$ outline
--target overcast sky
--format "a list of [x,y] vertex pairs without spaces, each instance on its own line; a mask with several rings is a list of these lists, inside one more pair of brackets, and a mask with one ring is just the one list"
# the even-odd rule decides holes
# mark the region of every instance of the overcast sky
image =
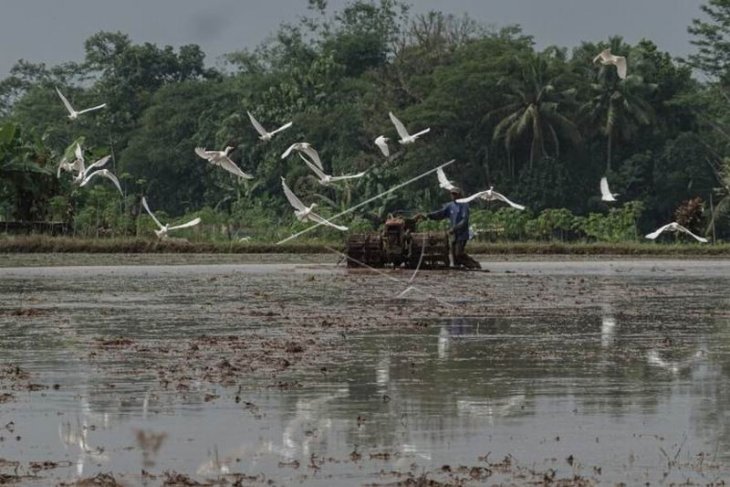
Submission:
[[[199,44],[206,53],[208,64],[214,64],[221,54],[258,45],[284,21],[291,22],[306,12],[307,0],[4,0],[0,26],[0,78],[5,77],[18,58],[50,64],[83,60],[83,41],[100,30],[121,31],[128,34],[136,42],[151,42],[161,45]],[[618,33],[632,44],[644,37],[654,41],[661,49],[681,57],[693,51],[686,29],[692,18],[701,17],[700,6],[703,0],[412,0],[414,13],[437,10],[459,15],[466,13],[482,23],[498,27],[511,24],[521,24],[525,33],[533,35],[539,47],[554,44],[567,47],[577,46],[582,40],[597,41]],[[336,8],[346,4],[348,0],[329,0],[330,8]]]

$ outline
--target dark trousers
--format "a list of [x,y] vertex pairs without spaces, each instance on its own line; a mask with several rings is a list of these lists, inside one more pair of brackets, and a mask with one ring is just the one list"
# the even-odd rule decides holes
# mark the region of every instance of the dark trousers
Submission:
[[452,242],[452,248],[454,265],[458,266],[462,265],[468,268],[481,268],[480,264],[475,260],[468,255],[465,251],[465,247],[468,241],[469,240],[457,240]]

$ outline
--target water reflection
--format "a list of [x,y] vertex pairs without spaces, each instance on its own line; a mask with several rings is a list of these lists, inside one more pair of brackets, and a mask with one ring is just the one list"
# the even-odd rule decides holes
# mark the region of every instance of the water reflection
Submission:
[[448,357],[447,356],[449,345],[450,337],[448,329],[446,326],[440,327],[438,339],[437,344],[437,355],[439,359],[444,360]]
[[375,369],[375,380],[378,387],[378,392],[385,392],[388,388],[390,380],[390,368],[391,364],[390,355],[386,353],[378,360]]
[[67,421],[61,421],[58,426],[59,437],[65,449],[72,457],[76,457],[75,465],[77,475],[82,476],[85,470],[85,466],[89,461],[98,464],[106,464],[109,460],[109,456],[104,453],[104,448],[100,446],[91,446],[89,439],[89,434],[98,428],[109,429],[109,413],[97,414],[92,411],[89,403],[87,394],[82,394],[75,422]]
[[614,340],[614,336],[616,324],[615,318],[609,314],[603,314],[601,317],[601,346],[606,348],[612,345]]
[[476,326],[474,327],[469,323],[467,319],[461,317],[449,319],[446,325],[442,325],[439,329],[439,333],[437,343],[437,355],[440,360],[447,360],[451,341],[461,336],[479,333],[479,326],[481,322],[476,322]]
[[[17,393],[18,403],[0,404],[0,414],[13,420],[24,441],[0,443],[0,458],[31,460],[67,459],[76,466],[73,473],[59,472],[60,478],[89,476],[101,471],[128,472],[173,470],[211,478],[232,472],[265,473],[280,484],[359,485],[376,481],[381,471],[400,470],[429,471],[448,464],[470,465],[491,451],[493,460],[511,455],[524,464],[554,469],[564,477],[602,467],[601,481],[634,484],[643,479],[702,481],[702,474],[688,466],[704,453],[714,462],[711,476],[727,477],[730,458],[730,424],[725,413],[730,396],[730,319],[726,313],[728,277],[705,278],[696,269],[689,278],[658,277],[646,268],[639,280],[627,272],[596,284],[595,301],[581,307],[526,306],[498,316],[442,318],[410,327],[383,327],[379,333],[347,334],[348,357],[326,369],[284,374],[285,381],[302,387],[275,389],[239,377],[237,387],[222,389],[191,378],[184,393],[163,388],[145,361],[123,354],[103,362],[88,356],[89,337],[114,336],[122,326],[133,339],[182,340],[204,333],[233,333],[233,328],[207,311],[171,316],[171,310],[190,298],[173,283],[156,275],[134,283],[129,308],[116,309],[128,296],[99,295],[111,307],[89,318],[88,309],[58,298],[61,289],[92,288],[93,275],[73,282],[51,282],[32,299],[58,301],[54,313],[21,323],[0,315],[0,350],[10,359],[37,373],[40,382],[62,386],[46,395]],[[220,277],[212,285],[203,275],[195,285],[202,287],[198,295],[214,303],[221,288],[231,301],[240,298],[240,287],[225,288]],[[611,292],[618,286],[634,286],[641,291],[618,301]],[[261,333],[277,333],[287,324],[267,319]],[[673,457],[679,453],[667,479],[662,478],[667,463],[662,451]],[[169,289],[168,295],[147,297],[147,286]],[[61,441],[48,442],[48,432],[57,429]],[[564,462],[569,456],[578,459],[573,466]],[[47,338],[61,330],[62,340]],[[545,285],[558,285],[544,275]],[[240,285],[257,287],[255,280]]]
[[703,349],[698,350],[688,358],[681,360],[672,360],[664,358],[661,350],[653,349],[648,351],[646,355],[647,361],[650,365],[661,368],[675,375],[682,373],[684,371],[688,371],[700,362],[705,357],[706,353]]

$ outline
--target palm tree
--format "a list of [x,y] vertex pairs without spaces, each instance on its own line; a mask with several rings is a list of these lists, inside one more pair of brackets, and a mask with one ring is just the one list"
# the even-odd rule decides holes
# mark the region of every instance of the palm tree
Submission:
[[[630,74],[622,81],[618,76],[614,66],[601,66],[597,78],[597,82],[591,84],[592,97],[581,106],[581,111],[590,127],[596,128],[607,138],[606,163],[606,168],[609,172],[611,168],[613,143],[617,137],[629,141],[642,125],[648,125],[652,122],[654,113],[651,106],[646,100],[647,95],[656,89],[658,85],[645,83],[641,76],[634,74]],[[611,38],[610,46],[613,53],[619,53],[622,46],[620,37]]]
[[492,140],[495,142],[503,138],[505,148],[510,159],[515,146],[529,135],[530,139],[529,164],[531,168],[535,158],[549,156],[548,145],[553,150],[555,155],[559,155],[561,138],[566,138],[576,145],[580,142],[580,134],[575,124],[560,112],[561,104],[570,104],[575,89],[559,89],[560,76],[551,76],[551,58],[545,54],[537,54],[528,60],[518,80],[511,82],[503,79],[499,84],[507,86],[509,103],[487,114],[488,119],[499,120],[494,129]]

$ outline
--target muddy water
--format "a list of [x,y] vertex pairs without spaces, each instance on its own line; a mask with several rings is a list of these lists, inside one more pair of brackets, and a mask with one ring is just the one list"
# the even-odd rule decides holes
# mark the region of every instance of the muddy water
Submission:
[[208,484],[403,485],[425,478],[449,484],[518,483],[566,480],[578,485],[651,482],[704,484],[730,478],[729,378],[730,372],[730,261],[638,261],[585,262],[485,262],[488,273],[421,272],[415,280],[418,289],[397,300],[411,273],[351,271],[329,264],[275,264],[6,267],[0,271],[0,479],[27,485],[69,483],[107,473],[123,485],[161,485],[166,482],[195,481]]

